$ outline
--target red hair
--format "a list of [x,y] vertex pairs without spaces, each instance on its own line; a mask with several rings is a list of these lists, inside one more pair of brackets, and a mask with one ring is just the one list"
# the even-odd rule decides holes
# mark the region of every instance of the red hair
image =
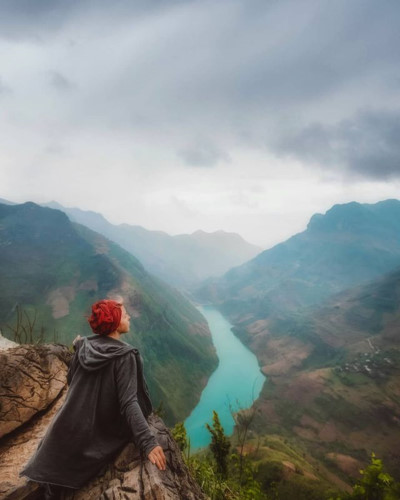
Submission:
[[113,300],[101,300],[92,305],[92,314],[88,320],[93,332],[100,335],[108,335],[117,330],[121,320],[122,312],[122,304]]

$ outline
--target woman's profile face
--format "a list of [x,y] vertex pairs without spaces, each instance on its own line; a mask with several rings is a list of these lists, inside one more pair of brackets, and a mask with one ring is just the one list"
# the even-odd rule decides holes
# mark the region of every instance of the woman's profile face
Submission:
[[130,316],[127,312],[123,304],[121,308],[122,312],[120,323],[117,330],[120,333],[125,333],[129,332],[130,324]]

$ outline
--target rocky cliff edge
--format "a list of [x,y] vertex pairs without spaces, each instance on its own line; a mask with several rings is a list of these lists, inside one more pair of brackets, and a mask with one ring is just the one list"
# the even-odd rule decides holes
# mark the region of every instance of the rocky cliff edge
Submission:
[[[18,477],[18,473],[34,452],[52,419],[62,405],[67,392],[66,377],[68,366],[72,356],[66,346],[52,344],[35,346],[27,345],[16,346],[10,345],[0,351],[0,436],[0,500],[39,500],[44,497],[39,484]],[[186,500],[201,500],[206,498],[197,484],[190,475],[186,466],[182,459],[181,453],[169,430],[158,416],[152,415],[149,419],[149,424],[157,439],[163,448],[167,459],[167,471],[161,471],[147,460],[141,460],[140,455],[134,444],[130,443],[123,449],[115,461],[109,465],[83,488],[63,496],[63,500]]]

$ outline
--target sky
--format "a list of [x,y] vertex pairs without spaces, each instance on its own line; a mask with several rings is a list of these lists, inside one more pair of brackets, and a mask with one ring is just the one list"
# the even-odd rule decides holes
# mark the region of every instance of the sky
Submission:
[[305,229],[313,213],[324,213],[334,204],[355,201],[372,203],[389,198],[400,198],[400,1],[394,0],[140,0],[0,0],[0,197],[16,202],[33,201],[40,203],[55,200],[63,205],[101,212],[111,223],[129,223],[174,234],[221,230],[239,233],[250,242],[267,248]]

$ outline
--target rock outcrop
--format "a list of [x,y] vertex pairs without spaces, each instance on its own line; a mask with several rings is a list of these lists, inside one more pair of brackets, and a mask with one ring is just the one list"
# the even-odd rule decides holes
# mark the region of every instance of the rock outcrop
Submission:
[[[46,410],[35,415],[31,420],[0,440],[0,499],[15,500],[41,498],[37,493],[39,490],[39,485],[18,476],[21,469],[35,451],[39,442],[44,435],[48,426],[58,410],[62,405],[64,401],[67,389],[65,387],[58,399],[51,404]],[[34,496],[30,496],[33,492]]]
[[[19,382],[12,387],[17,397],[19,389],[22,402],[26,394],[30,398],[38,389],[34,382],[43,377],[43,381],[55,379],[61,383],[61,390],[54,401],[44,410],[38,412],[27,422],[0,440],[0,500],[43,500],[43,491],[39,484],[17,476],[20,470],[34,452],[53,418],[62,405],[67,392],[66,381],[66,369],[61,370],[57,362],[48,364],[49,357],[54,356],[59,359],[57,352],[62,357],[66,349],[62,346],[40,346],[42,351],[38,350],[38,346],[20,346],[0,354],[7,357],[0,360],[6,366],[13,366],[15,374],[10,378]],[[158,416],[150,415],[149,424],[158,441],[163,448],[167,459],[167,471],[160,471],[146,459],[142,458],[133,443],[129,443],[121,452],[115,461],[89,482],[83,489],[61,495],[63,500],[180,500],[202,500],[206,498],[198,485],[191,476],[182,458],[181,453],[169,430]],[[28,393],[19,378],[28,382],[34,389]],[[68,363],[70,354],[66,353],[65,363]],[[18,366],[23,368],[18,376]],[[10,360],[20,359],[19,364]]]
[[183,460],[179,449],[170,432],[159,417],[152,415],[149,419],[149,425],[163,449],[167,460],[167,467],[166,471],[160,471],[148,459],[141,459],[140,454],[133,443],[128,444],[113,463],[109,465],[105,471],[88,483],[86,487],[75,493],[64,495],[65,500],[124,500],[129,499],[136,500],[201,500],[206,498],[198,485],[191,476]]
[[69,362],[72,356],[67,347],[59,344],[33,345],[26,344],[0,351],[0,438],[17,428],[29,420],[37,413],[47,408],[62,391],[66,383],[66,376]]

